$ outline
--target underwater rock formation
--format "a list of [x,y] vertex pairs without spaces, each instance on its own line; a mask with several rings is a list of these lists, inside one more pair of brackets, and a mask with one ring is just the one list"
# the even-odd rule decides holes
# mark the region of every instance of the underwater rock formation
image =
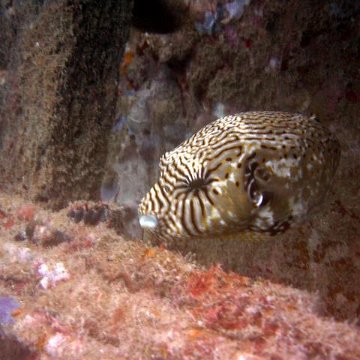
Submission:
[[98,199],[107,149],[107,138],[110,133],[114,116],[119,63],[129,34],[132,1],[109,1],[101,2],[80,0],[70,3],[63,1],[36,2],[31,0],[7,5],[2,1],[1,19],[7,18],[15,32],[6,59],[6,68],[0,112],[0,156],[1,186],[20,192],[38,200],[48,202],[50,206],[57,208],[66,205],[70,199]]
[[[97,225],[71,221],[67,215],[80,207],[78,202],[58,212],[51,212],[15,196],[0,193],[0,247],[1,263],[0,286],[0,358],[5,360],[48,359],[156,359],[222,359],[226,360],[253,359],[335,359],[354,360],[360,357],[360,330],[353,325],[322,317],[319,313],[318,297],[314,294],[264,280],[255,280],[235,273],[227,273],[217,266],[203,269],[179,255],[159,247],[148,247],[140,242],[129,241],[119,236],[109,227],[112,223],[100,221]],[[30,239],[19,241],[14,238],[34,220],[53,231],[67,234],[68,241],[58,243],[34,242]],[[88,211],[101,208],[98,204],[83,201],[82,208]],[[33,219],[23,216],[25,208],[30,208]]]

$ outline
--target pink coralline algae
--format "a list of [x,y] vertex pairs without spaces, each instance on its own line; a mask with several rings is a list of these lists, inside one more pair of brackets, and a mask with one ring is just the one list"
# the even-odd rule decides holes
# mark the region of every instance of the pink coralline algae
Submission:
[[112,230],[107,223],[100,223],[96,226],[71,221],[67,215],[73,205],[57,213],[42,213],[49,223],[67,233],[71,240],[50,246],[42,242],[16,241],[13,235],[23,228],[26,220],[16,219],[12,231],[0,227],[0,253],[2,257],[0,284],[3,293],[0,297],[0,321],[5,335],[0,334],[0,354],[4,341],[16,337],[17,343],[10,343],[8,353],[12,354],[21,345],[36,358],[91,359],[214,359],[234,360],[335,358],[351,360],[360,358],[360,331],[353,326],[323,318],[316,313],[317,299],[315,295],[260,279],[254,279],[223,271],[219,265],[206,270],[161,247],[147,247],[136,241],[126,241]]

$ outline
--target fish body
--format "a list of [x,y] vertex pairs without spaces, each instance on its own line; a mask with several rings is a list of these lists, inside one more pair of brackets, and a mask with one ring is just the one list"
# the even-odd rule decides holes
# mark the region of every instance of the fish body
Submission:
[[264,111],[262,112],[246,112],[221,118],[205,126],[173,150],[164,154],[160,160],[160,177],[139,205],[139,213],[142,224],[151,224],[143,227],[158,239],[165,240],[223,237],[239,234],[260,233],[274,235],[284,231],[293,225],[303,222],[319,208],[325,199],[339,162],[340,148],[338,141],[316,118],[293,113]]

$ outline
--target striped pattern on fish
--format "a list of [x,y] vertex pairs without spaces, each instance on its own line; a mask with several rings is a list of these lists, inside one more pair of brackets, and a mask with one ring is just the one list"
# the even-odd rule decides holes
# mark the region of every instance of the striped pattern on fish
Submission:
[[220,236],[247,231],[274,234],[284,231],[291,226],[304,221],[319,208],[325,198],[339,161],[340,147],[335,137],[314,117],[282,112],[261,111],[263,112],[246,112],[221,118],[204,127],[173,150],[164,154],[160,160],[160,176],[158,181],[140,203],[139,213],[142,226],[161,239],[191,238]]

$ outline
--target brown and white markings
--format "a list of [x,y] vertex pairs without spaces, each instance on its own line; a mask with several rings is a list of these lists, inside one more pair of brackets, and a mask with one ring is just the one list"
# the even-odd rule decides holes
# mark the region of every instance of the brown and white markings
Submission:
[[338,164],[340,155],[340,146],[335,137],[313,117],[283,112],[262,112],[246,112],[218,119],[203,128],[173,150],[163,155],[160,161],[160,178],[143,199],[139,207],[140,225],[159,239],[167,240],[180,238],[191,239],[202,237],[220,237],[241,232],[276,234],[284,231],[290,226],[304,221],[319,208],[325,198]]

